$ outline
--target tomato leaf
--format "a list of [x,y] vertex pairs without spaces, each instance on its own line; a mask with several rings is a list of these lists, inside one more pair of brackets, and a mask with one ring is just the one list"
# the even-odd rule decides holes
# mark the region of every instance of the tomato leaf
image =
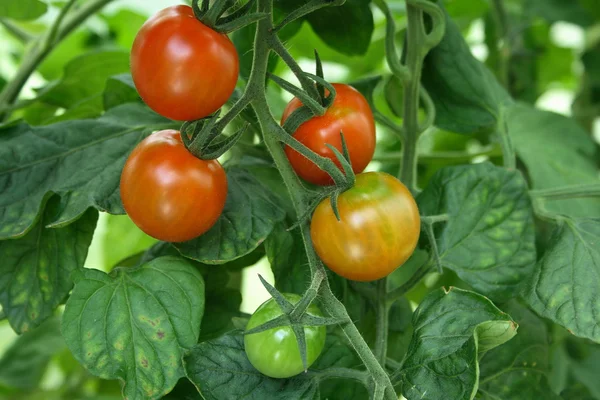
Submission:
[[[312,366],[312,370],[325,370],[332,367],[343,368],[362,368],[362,362],[339,328],[336,327],[328,331],[324,348],[320,356]],[[319,387],[320,396],[315,399],[340,400],[361,400],[369,398],[369,394],[364,386],[358,382],[345,379],[327,379],[321,381]]]
[[124,382],[123,395],[130,400],[143,399],[157,399],[171,391],[183,373],[182,360],[183,353],[197,342],[204,308],[204,283],[202,277],[189,262],[180,257],[161,257],[134,269],[118,268],[109,275],[97,270],[78,270],[75,275],[75,288],[66,305],[62,323],[62,329],[66,342],[76,359],[93,374],[104,379],[119,379]]
[[482,400],[523,400],[540,399],[557,400],[561,398],[553,393],[549,385],[547,375],[550,370],[550,353],[549,349],[550,341],[546,325],[542,320],[526,308],[514,301],[512,301],[502,308],[519,324],[518,333],[512,340],[500,347],[491,350],[485,354],[480,362],[480,374],[479,395]]
[[600,342],[600,305],[598,301],[600,290],[600,253],[597,248],[600,238],[600,219],[565,219],[557,223],[554,233],[546,251],[538,262],[530,280],[527,284],[523,296],[531,308],[540,315],[568,328],[572,334]]
[[0,241],[0,303],[13,329],[18,333],[29,331],[39,325],[46,319],[52,315],[57,306],[62,303],[74,284],[69,274],[76,269],[83,267],[99,214],[94,210],[89,210],[75,222],[63,228],[47,228],[43,226],[51,221],[58,210],[58,201],[51,201],[39,222],[21,239]]
[[331,6],[323,8],[312,13],[306,17],[315,33],[329,46],[341,53],[347,55],[362,55],[366,53],[369,47],[374,28],[373,16],[369,4],[370,0],[347,0],[342,6]]
[[275,379],[264,376],[251,365],[245,353],[243,335],[241,331],[235,331],[213,340],[196,345],[184,359],[184,363],[187,375],[199,390],[203,398],[207,400],[235,399],[242,398],[250,400],[256,399],[289,400],[296,400],[311,399],[315,396],[317,385],[303,373],[298,378],[284,379]]
[[280,292],[302,294],[306,290],[307,284],[310,280],[310,270],[302,239],[298,228],[288,232],[284,224],[278,224],[266,240],[265,245],[266,253],[274,275],[275,282],[275,286]]
[[285,218],[285,211],[277,196],[272,194],[268,187],[243,168],[233,166],[227,168],[228,190],[227,200],[222,214],[216,223],[208,232],[197,238],[187,242],[174,244],[181,254],[196,261],[208,264],[223,264],[234,260],[248,254],[258,247],[269,235],[277,223]]
[[52,356],[62,351],[66,347],[60,331],[60,322],[58,318],[50,318],[37,328],[18,337],[15,341],[6,351],[0,360],[0,384],[13,388],[26,389],[35,389],[39,384]]
[[[218,336],[234,328],[232,319],[240,315],[239,311],[242,299],[240,291],[235,288],[227,287],[230,279],[227,269],[238,269],[256,263],[265,253],[259,250],[246,256],[217,267],[200,263],[190,260],[189,261],[202,275],[205,285],[205,303],[204,314],[201,326],[201,333],[199,341],[206,341]],[[168,242],[159,242],[143,253],[137,265],[143,264],[162,256],[178,256],[179,252]]]
[[130,74],[126,73],[113,76],[108,79],[103,93],[103,107],[105,111],[120,105],[133,102],[141,102],[141,99],[134,85],[133,80]]
[[433,176],[429,184],[417,199],[421,215],[449,214],[448,222],[436,224],[436,233],[441,261],[443,266],[456,272],[459,277],[483,294],[494,299],[510,299],[522,283],[532,272],[536,257],[533,216],[532,208],[526,184],[520,173],[495,166],[489,163],[468,166],[447,167],[440,170]]
[[261,374],[250,363],[244,351],[244,340],[242,331],[233,331],[216,339],[196,345],[184,359],[185,368],[188,377],[196,386],[205,400],[219,400],[243,398],[249,400],[300,400],[313,399],[318,392],[320,369],[324,370],[330,367],[349,367],[358,365],[358,361],[352,350],[345,345],[334,335],[328,335],[324,349],[322,353],[308,373],[298,375],[288,379],[274,379]]
[[0,185],[3,189],[0,193],[0,240],[24,235],[33,227],[43,205],[53,193],[60,195],[59,212],[44,223],[48,226],[61,226],[74,221],[90,207],[116,214],[124,213],[118,190],[121,171],[129,153],[137,143],[154,130],[175,126],[171,122],[155,114],[142,105],[128,104],[111,110],[98,119],[68,121],[41,127],[31,127],[23,123],[0,127]]
[[508,341],[516,334],[517,326],[508,315],[497,308],[486,298],[476,293],[454,288],[437,290],[429,294],[418,307],[413,316],[414,331],[410,346],[402,367],[401,376],[403,383],[402,393],[408,400],[427,399],[472,399],[478,383],[478,357],[487,351]]
[[[544,189],[582,183],[598,183],[597,151],[595,143],[591,136],[571,119],[554,113],[538,110],[524,104],[517,104],[505,111],[507,128],[518,155],[526,165],[528,174],[535,189]],[[575,217],[588,217],[597,216],[600,211],[600,199],[583,198],[554,201],[547,201],[545,205],[548,211]]]
[[512,101],[509,96],[486,66],[472,56],[469,47],[463,38],[457,24],[447,16],[446,21],[446,31],[442,42],[430,51],[425,60],[422,77],[422,82],[434,102],[436,110],[435,124],[440,128],[459,133],[469,134],[494,130],[499,119],[500,114],[499,110],[501,105]]
[[104,109],[102,95],[108,80],[111,76],[129,71],[129,53],[124,51],[98,51],[84,54],[71,60],[65,67],[62,78],[51,83],[43,89],[40,98],[42,102],[67,109],[78,106],[83,102],[87,103],[86,107],[89,111],[89,117],[94,117],[100,114]]
[[45,3],[39,0],[2,0],[0,3],[0,17],[26,21],[35,19],[45,14],[48,7]]

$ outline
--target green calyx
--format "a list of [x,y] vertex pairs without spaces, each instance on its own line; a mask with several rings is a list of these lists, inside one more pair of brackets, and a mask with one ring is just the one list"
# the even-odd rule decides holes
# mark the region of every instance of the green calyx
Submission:
[[226,34],[258,21],[268,16],[268,14],[254,11],[257,3],[256,0],[251,0],[241,7],[235,9],[235,2],[231,0],[218,0],[214,1],[211,7],[208,0],[192,0],[192,6],[196,18],[205,25],[218,32]]
[[259,275],[260,280],[280,309],[283,314],[278,317],[250,329],[244,332],[245,336],[255,334],[279,327],[290,327],[294,333],[298,346],[304,369],[308,369],[306,338],[304,332],[304,326],[323,326],[339,324],[345,322],[337,318],[323,317],[309,314],[307,311],[311,305],[316,296],[318,288],[313,290],[309,289],[305,293],[295,304],[288,299],[289,295],[282,294]]
[[248,126],[247,124],[231,135],[227,136],[222,134],[217,124],[217,118],[221,112],[217,112],[211,116],[197,121],[185,122],[180,129],[182,140],[187,149],[196,157],[203,160],[210,160],[218,158],[234,146],[244,133]]

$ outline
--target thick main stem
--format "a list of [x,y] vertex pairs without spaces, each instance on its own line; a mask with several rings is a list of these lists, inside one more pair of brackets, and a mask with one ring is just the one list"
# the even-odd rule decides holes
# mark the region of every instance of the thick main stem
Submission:
[[388,328],[389,322],[389,307],[387,299],[387,277],[377,281],[377,292],[376,315],[376,332],[375,351],[375,355],[381,365],[385,365],[387,354]]
[[[270,16],[258,22],[254,46],[254,57],[252,69],[247,89],[252,100],[251,104],[259,120],[265,144],[277,167],[288,190],[298,216],[306,212],[311,194],[302,184],[290,165],[280,143],[281,133],[287,134],[275,120],[271,114],[267,101],[264,86],[267,69],[268,58],[270,51],[269,44],[274,41],[265,39],[272,35],[272,20]],[[382,366],[377,360],[362,336],[351,320],[344,306],[331,291],[327,280],[324,276],[324,268],[318,259],[312,246],[307,222],[299,225],[304,242],[311,271],[311,277],[324,277],[320,287],[321,301],[327,313],[332,317],[346,322],[342,323],[341,327],[374,380],[380,386],[384,386],[386,397],[391,400],[397,398],[389,377]],[[259,0],[258,5],[259,11],[272,16],[272,0]]]
[[423,20],[422,11],[414,6],[407,3],[407,13],[408,17],[407,36],[406,64],[410,73],[410,79],[405,81],[404,92],[403,128],[404,134],[404,139],[402,145],[402,157],[399,178],[409,189],[412,193],[416,193],[417,147],[417,142],[420,134],[418,116],[420,96],[419,98],[421,74],[423,59]]

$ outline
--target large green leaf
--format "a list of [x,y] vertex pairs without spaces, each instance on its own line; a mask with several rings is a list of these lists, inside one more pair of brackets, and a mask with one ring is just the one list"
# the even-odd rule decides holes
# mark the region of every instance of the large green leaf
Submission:
[[494,130],[500,118],[500,109],[503,104],[511,102],[510,97],[486,66],[472,56],[469,47],[463,38],[457,24],[447,17],[446,33],[440,44],[431,51],[425,59],[422,78],[422,82],[434,101],[436,108],[436,126],[454,132],[467,134]]
[[98,116],[104,108],[102,95],[107,81],[111,76],[129,72],[129,53],[124,51],[96,51],[79,56],[66,64],[62,78],[52,83],[43,90],[40,101],[67,109],[78,106],[83,102],[86,103],[86,111],[91,116]]
[[305,292],[307,282],[310,282],[310,270],[302,238],[298,229],[289,232],[284,224],[278,224],[265,242],[266,253],[274,275],[275,285],[282,292],[301,294]]
[[96,210],[89,210],[75,222],[62,228],[45,228],[44,225],[50,223],[57,211],[57,201],[52,201],[46,209],[42,218],[25,236],[19,239],[0,241],[0,302],[7,317],[14,330],[19,333],[28,331],[36,327],[52,314],[57,306],[63,302],[73,285],[70,275],[73,270],[83,267],[96,225],[98,214]]
[[62,323],[62,331],[68,346],[77,360],[93,374],[104,379],[119,379],[124,382],[123,395],[130,400],[157,399],[171,391],[179,379],[183,376],[182,359],[184,352],[194,346],[198,339],[204,307],[204,282],[199,272],[184,258],[168,256],[156,259],[137,268],[117,268],[109,275],[97,270],[78,270],[75,274],[75,288],[66,305]]
[[193,240],[175,245],[184,256],[206,264],[223,264],[234,260],[252,252],[267,238],[277,223],[285,219],[285,211],[279,198],[270,191],[266,185],[245,169],[234,165],[226,168],[228,183],[228,194],[224,210],[216,223],[208,232]]
[[445,223],[439,223],[437,231],[439,251],[442,265],[455,271],[459,277],[483,294],[496,299],[507,299],[512,297],[524,280],[532,273],[536,255],[532,206],[525,181],[518,171],[511,171],[486,163],[467,166],[447,167],[437,172],[417,199],[421,214],[425,215],[448,214],[450,219]]
[[437,290],[429,294],[415,311],[413,318],[414,334],[400,374],[403,382],[402,393],[408,400],[472,399],[477,389],[479,375],[478,360],[479,356],[511,339],[516,334],[517,326],[508,315],[499,310],[486,298],[475,293],[454,288]]
[[332,6],[321,9],[308,15],[307,19],[315,33],[329,46],[333,48],[340,53],[351,56],[362,55],[366,53],[371,42],[371,38],[374,28],[373,16],[369,4],[371,0],[346,0],[343,6]]
[[267,377],[256,370],[250,363],[245,353],[243,335],[241,331],[233,331],[214,340],[198,344],[192,350],[184,359],[187,376],[196,386],[205,400],[230,400],[243,398],[249,400],[304,400],[313,399],[318,392],[321,374],[320,369],[326,374],[326,369],[333,367],[350,367],[357,364],[356,356],[336,335],[328,335],[325,347],[322,353],[308,373],[298,375],[289,379],[275,379]]
[[60,226],[75,220],[90,207],[116,214],[124,213],[118,191],[121,170],[129,153],[137,143],[154,130],[175,126],[169,121],[155,114],[142,105],[128,104],[111,110],[98,119],[69,121],[41,127],[31,127],[23,123],[0,128],[0,222],[0,239],[23,236],[32,228],[44,203],[54,193],[60,195],[59,211],[45,222],[48,226]]
[[598,245],[600,241],[600,219],[562,219],[557,225],[550,243],[542,258],[537,264],[533,274],[525,289],[524,298],[532,309],[540,315],[562,325],[575,335],[600,342],[600,251]]
[[[325,345],[321,354],[312,367],[313,370],[326,370],[333,367],[338,368],[362,368],[362,362],[339,328],[328,329]],[[366,389],[361,383],[345,379],[322,379],[319,386],[320,397],[314,399],[341,400],[360,400],[367,399],[369,395]]]
[[[589,134],[576,124],[574,120],[554,113],[537,110],[525,104],[518,104],[507,109],[505,114],[507,128],[518,155],[526,165],[528,174],[535,189],[543,189],[581,183],[598,183],[597,147]],[[577,217],[597,216],[600,211],[600,199],[571,199],[548,202],[546,204],[549,211]]]
[[501,347],[493,349],[486,353],[480,362],[480,377],[478,399],[493,400],[529,400],[533,399],[556,400],[560,398],[550,388],[547,376],[549,369],[549,347],[550,341],[546,326],[542,320],[530,311],[513,300],[504,308],[519,325],[518,334],[511,340]]
[[113,76],[108,79],[103,93],[103,107],[105,111],[120,105],[132,102],[141,102],[141,100],[133,82],[132,76],[128,73]]
[[46,13],[48,7],[45,3],[39,0],[2,0],[0,3],[0,18],[8,18],[18,20],[31,20],[39,17]]
[[66,347],[60,331],[60,322],[58,318],[51,318],[37,328],[18,337],[14,343],[7,349],[0,360],[0,384],[13,388],[26,389],[35,389],[38,385],[45,371],[52,356],[62,351]]
[[[201,274],[205,283],[205,302],[204,315],[201,326],[200,342],[209,340],[234,328],[232,321],[233,317],[240,316],[241,294],[236,288],[228,287],[230,277],[227,270],[240,268],[252,265],[259,260],[255,257],[261,258],[264,253],[259,250],[226,264],[217,266],[208,265],[189,260]],[[158,257],[180,255],[172,244],[165,242],[159,242],[142,254],[138,264],[146,263]]]
[[140,14],[129,9],[121,9],[116,12],[109,15],[100,15],[105,20],[112,35],[114,35],[116,43],[122,48],[127,49],[131,49],[134,40],[143,23],[147,20],[147,16]]
[[600,382],[597,377],[600,376],[600,345],[587,343],[580,340],[574,345],[579,345],[582,349],[581,354],[577,354],[568,361],[568,366],[573,377],[584,385],[594,397],[596,399],[600,398]]

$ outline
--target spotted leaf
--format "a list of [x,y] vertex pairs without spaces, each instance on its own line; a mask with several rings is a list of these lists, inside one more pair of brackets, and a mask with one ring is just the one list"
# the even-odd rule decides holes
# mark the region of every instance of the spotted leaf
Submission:
[[138,268],[117,268],[109,275],[97,270],[78,270],[75,274],[75,288],[66,305],[62,323],[62,329],[66,342],[76,359],[93,374],[104,379],[118,379],[124,382],[123,394],[128,400],[147,399],[158,399],[171,391],[179,379],[184,376],[182,361],[184,351],[195,345],[198,339],[204,307],[204,282],[199,272],[187,261],[180,257],[167,256],[152,260]]

